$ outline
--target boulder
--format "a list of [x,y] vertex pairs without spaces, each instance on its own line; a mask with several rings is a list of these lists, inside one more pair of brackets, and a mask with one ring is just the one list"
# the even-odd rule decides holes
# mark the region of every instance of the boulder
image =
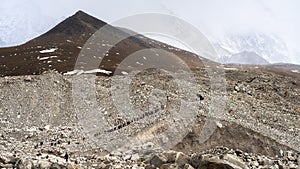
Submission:
[[177,152],[175,163],[181,168],[183,168],[186,163],[187,165],[190,161],[189,156],[188,156],[181,152],[179,152],[178,154]]
[[244,169],[248,169],[250,167],[246,167],[248,166],[238,157],[234,155],[230,154],[226,154],[223,158],[225,160],[231,163]]
[[166,163],[167,163],[167,158],[162,154],[157,154],[159,155],[154,155],[150,160],[150,165],[154,166],[155,167],[159,167]]
[[198,168],[201,169],[243,169],[243,168],[229,162],[228,161],[215,158],[210,158],[212,159],[205,160],[201,162]]

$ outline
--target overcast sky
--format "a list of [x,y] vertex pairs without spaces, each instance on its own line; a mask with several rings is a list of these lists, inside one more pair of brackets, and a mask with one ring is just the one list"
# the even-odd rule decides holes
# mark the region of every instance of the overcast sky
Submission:
[[[0,10],[7,9],[7,11],[19,13],[21,14],[35,11],[35,14],[46,17],[50,16],[60,21],[66,17],[72,15],[78,10],[82,10],[100,19],[109,23],[124,17],[136,14],[150,12],[155,12],[175,15],[189,22],[194,25],[205,34],[212,34],[216,36],[231,32],[236,33],[253,31],[274,33],[285,40],[290,49],[297,49],[300,43],[300,0],[191,0],[187,1],[177,0],[94,0],[1,0]],[[19,9],[14,11],[14,8]]]

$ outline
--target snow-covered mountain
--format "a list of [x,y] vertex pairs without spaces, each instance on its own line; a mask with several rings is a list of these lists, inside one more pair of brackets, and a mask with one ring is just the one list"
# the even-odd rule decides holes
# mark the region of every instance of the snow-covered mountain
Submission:
[[230,57],[225,56],[221,59],[223,59],[223,63],[226,63],[231,64],[229,63],[236,64],[240,64],[257,65],[266,65],[270,64],[269,62],[259,55],[254,52],[249,52],[245,51],[243,52],[231,55]]
[[48,16],[43,15],[38,6],[34,5],[34,3],[30,3],[26,1],[11,3],[5,3],[5,1],[0,7],[0,47],[19,45],[40,35],[48,30],[55,25],[59,20],[52,18]]
[[[267,61],[271,63],[281,63],[279,62],[287,63],[291,63],[291,60],[289,54],[288,48],[286,44],[283,40],[276,36],[271,34],[253,33],[243,33],[241,34],[230,34],[220,37],[214,38],[210,38],[213,44],[220,57],[220,61],[225,63],[229,61],[231,57],[238,57],[238,59],[233,59],[235,62],[240,61],[241,64],[248,62],[251,64],[260,64],[261,59],[256,58],[260,57]],[[249,52],[254,57],[252,62],[249,57],[250,57]],[[244,60],[243,59],[243,54],[245,55]],[[253,55],[254,52],[257,55]]]

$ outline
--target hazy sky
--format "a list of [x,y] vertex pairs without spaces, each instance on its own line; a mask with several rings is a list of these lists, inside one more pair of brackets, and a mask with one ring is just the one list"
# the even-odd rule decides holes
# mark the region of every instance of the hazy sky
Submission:
[[[108,0],[104,1],[100,0],[1,0],[0,10],[6,8],[11,11],[18,13],[27,13],[33,10],[38,14],[45,17],[50,16],[60,20],[75,13],[79,9],[84,11],[96,17],[109,23],[119,19],[130,15],[148,12],[155,12],[175,15],[189,22],[194,25],[205,34],[212,34],[216,36],[231,32],[236,33],[252,31],[274,33],[285,40],[289,48],[299,52],[298,47],[300,43],[300,0],[188,0],[184,1],[180,0]],[[12,11],[17,5],[19,9],[25,6],[22,10]]]

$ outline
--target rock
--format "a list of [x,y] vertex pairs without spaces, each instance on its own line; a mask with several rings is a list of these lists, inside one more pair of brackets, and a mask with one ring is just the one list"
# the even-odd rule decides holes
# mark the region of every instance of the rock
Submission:
[[13,165],[14,164],[0,164],[0,168],[3,169],[9,169],[14,168]]
[[6,139],[7,135],[8,134],[4,131],[2,131],[1,136],[3,139]]
[[284,154],[283,150],[280,150],[279,152],[279,156],[282,157],[284,156]]
[[60,165],[56,163],[52,163],[50,167],[50,169],[61,169]]
[[237,86],[235,86],[234,89],[237,93],[238,92],[240,91],[240,88]]
[[109,169],[116,168],[116,167],[110,164],[107,164],[105,168],[105,169]]
[[[0,151],[4,151],[5,150],[5,146],[4,145],[0,145]],[[1,137],[1,136],[0,135],[0,137]]]
[[136,165],[135,163],[131,168],[134,169],[142,169]]
[[45,127],[44,125],[44,129],[47,131],[50,130],[50,125],[46,125]]
[[237,149],[236,151],[235,149],[235,154],[240,157],[241,155],[242,157],[243,153],[241,150]]
[[148,165],[144,168],[147,169],[155,169],[157,168],[152,165]]
[[182,168],[185,164],[189,163],[190,160],[188,156],[183,153],[179,152],[180,153],[177,153],[175,162],[176,162],[179,167]]
[[260,166],[258,165],[260,164],[256,161],[252,161],[251,163],[250,161],[250,165],[256,167]]
[[125,161],[126,161],[131,159],[131,155],[126,155],[121,158]]
[[99,165],[100,164],[95,163],[93,164],[91,164],[90,167],[93,168],[100,168]]
[[106,168],[106,164],[104,164],[103,162],[99,164],[98,167],[100,169],[105,169]]
[[250,168],[248,167],[247,166],[239,157],[229,154],[226,154],[223,158],[225,160],[231,163],[244,169]]
[[167,158],[167,162],[170,163],[174,163],[176,159],[177,153],[176,151],[170,150],[163,153],[163,155]]
[[262,158],[264,159],[259,159],[258,162],[260,165],[265,166],[273,165],[275,163],[273,161],[267,158]]
[[142,162],[137,165],[140,167],[144,167],[145,169],[146,165],[146,164]]
[[27,82],[29,82],[33,80],[31,76],[26,76],[25,78],[24,76],[24,81]]
[[16,163],[16,168],[19,169],[32,169],[34,166],[33,162],[30,160],[19,160],[17,164]]
[[223,126],[221,122],[217,121],[216,124],[218,128],[222,128]]
[[21,159],[19,158],[11,158],[9,162],[11,164],[15,165],[20,162],[21,164]]
[[198,168],[203,169],[244,169],[240,167],[228,162],[228,161],[218,159],[214,158],[212,158],[201,162]]
[[8,164],[10,160],[6,157],[1,155],[0,156],[0,163],[4,164]]
[[289,169],[288,166],[287,166],[283,164],[279,164],[279,169]]
[[287,157],[289,161],[295,161],[297,159],[291,155],[290,155]]
[[117,151],[118,152],[111,152],[113,153],[110,155],[115,156],[121,157],[122,155],[122,153]]
[[119,169],[123,169],[125,167],[122,167],[122,164],[116,164],[111,168]]
[[136,161],[140,159],[139,154],[137,152],[135,155],[134,153],[131,157],[131,159],[132,161]]
[[38,167],[41,169],[49,169],[51,167],[51,163],[47,161],[41,161],[43,160],[39,161],[38,162]]
[[300,154],[297,159],[297,163],[300,167]]
[[204,100],[204,97],[200,94],[198,92],[197,96],[201,101]]
[[159,167],[166,163],[167,163],[167,159],[164,155],[160,154],[158,155],[154,155],[150,160],[150,164],[155,167]]
[[199,167],[201,162],[203,158],[202,159],[202,155],[196,154],[194,155],[192,155],[190,162],[190,163],[194,168],[198,168]]
[[298,165],[293,164],[289,164],[288,168],[291,169],[298,169],[297,166]]
[[194,167],[193,167],[189,164],[185,164],[183,168],[184,169],[194,169]]
[[177,164],[175,164],[165,163],[167,164],[163,164],[160,168],[161,169],[178,169],[179,168]]
[[154,143],[150,142],[145,143],[143,146],[142,144],[142,148],[146,150],[147,149],[152,149],[154,147]]

